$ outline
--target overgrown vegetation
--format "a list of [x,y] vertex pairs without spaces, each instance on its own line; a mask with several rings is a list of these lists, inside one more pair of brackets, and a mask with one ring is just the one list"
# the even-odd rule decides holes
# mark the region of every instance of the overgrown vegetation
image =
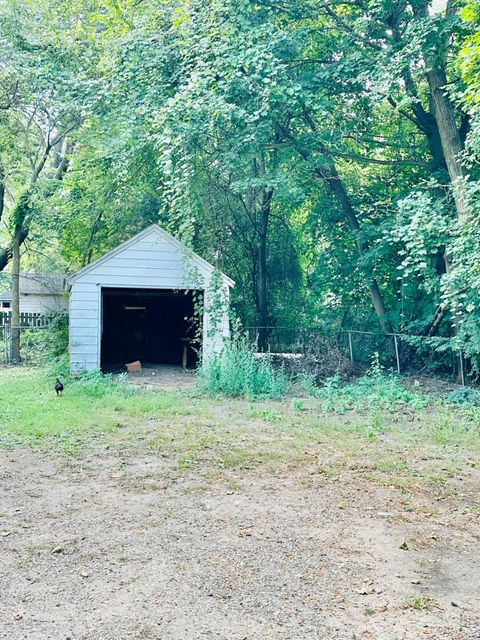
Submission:
[[350,410],[363,411],[367,409],[380,408],[394,412],[406,406],[414,411],[425,407],[434,400],[416,390],[407,389],[401,376],[393,373],[386,373],[380,365],[377,354],[375,354],[370,368],[365,374],[354,381],[344,384],[339,374],[327,379],[324,385],[320,387],[311,386],[307,379],[307,384],[304,388],[320,400],[326,409],[340,413]]
[[480,407],[480,390],[475,388],[466,387],[462,387],[455,390],[450,393],[448,398],[450,402],[460,405],[478,407]]
[[202,363],[197,373],[197,386],[199,390],[212,396],[219,396],[256,398],[260,397],[271,398],[278,398],[285,393],[287,386],[287,380],[283,371],[275,369],[268,354],[257,354],[254,345],[245,338],[241,337],[233,337],[221,352]]
[[354,409],[358,411],[378,407],[395,411],[403,405],[408,405],[413,411],[424,407],[431,401],[424,394],[406,388],[401,377],[395,374],[385,372],[379,362],[378,354],[374,355],[371,366],[367,372],[352,382],[338,373],[319,381],[318,371],[332,371],[331,364],[319,369],[318,359],[304,358],[287,374],[279,360],[267,353],[258,354],[254,344],[243,337],[236,337],[229,341],[222,352],[201,365],[196,375],[197,388],[201,393],[216,396],[277,399],[287,394],[294,394],[297,388],[309,396],[319,399],[326,410],[340,413]]
[[[480,414],[477,408],[465,409],[433,400],[428,406],[416,406],[399,403],[389,405],[375,397],[361,406],[346,402],[344,415],[338,415],[337,405],[316,397],[279,400],[201,396],[194,388],[191,392],[160,391],[155,389],[136,390],[110,378],[94,374],[75,380],[66,379],[63,397],[57,397],[53,387],[55,379],[38,369],[10,368],[0,370],[0,445],[10,447],[30,444],[45,447],[59,447],[69,454],[108,438],[124,451],[147,444],[151,449],[174,457],[180,470],[187,471],[202,461],[213,470],[232,468],[249,468],[260,465],[273,470],[320,465],[318,473],[336,474],[341,465],[360,465],[369,478],[376,482],[406,487],[419,482],[441,483],[480,450]],[[425,470],[420,476],[411,474],[410,461],[418,461],[419,446],[426,452]],[[428,452],[432,447],[447,460],[440,464],[436,455],[432,458]],[[325,470],[318,461],[319,453],[330,460]]]
[[[75,271],[154,221],[160,223],[237,281],[231,298],[244,326],[254,326],[260,349],[268,349],[270,338],[280,331],[310,328],[391,331],[444,339],[432,344],[432,349],[464,350],[468,366],[475,368],[480,356],[479,247],[479,12],[477,2],[379,1],[313,3],[309,0],[280,3],[267,0],[157,1],[11,0],[0,5],[0,273],[9,273],[14,245],[21,244],[22,270]],[[27,354],[36,336],[25,336],[22,348]],[[327,378],[328,359],[319,366],[319,374]],[[336,364],[348,370],[346,359]]]
[[31,365],[45,366],[59,371],[60,375],[66,375],[66,355],[68,351],[68,315],[64,313],[60,313],[48,312],[44,318],[45,326],[34,328],[26,328],[22,330],[20,338],[22,351],[22,356],[25,362]]

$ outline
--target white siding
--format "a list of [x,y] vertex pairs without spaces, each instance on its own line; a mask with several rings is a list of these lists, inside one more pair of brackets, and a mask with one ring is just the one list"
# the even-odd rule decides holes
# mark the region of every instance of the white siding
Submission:
[[[88,271],[81,273],[73,280],[70,297],[70,352],[71,366],[73,370],[91,370],[100,367],[101,319],[101,289],[110,287],[129,288],[153,288],[180,289],[193,288],[205,290],[205,302],[203,356],[207,357],[220,349],[229,330],[227,306],[216,327],[212,331],[212,319],[209,312],[210,296],[208,289],[212,268],[202,261],[196,260],[194,268],[188,252],[164,238],[163,233],[155,227],[113,255],[102,259]],[[228,301],[228,288],[225,284],[225,300]]]
[[58,295],[36,294],[20,294],[20,313],[44,313],[48,311],[66,311],[68,307],[68,300],[66,296]]
[[93,370],[99,368],[99,299],[100,289],[94,284],[89,284],[87,288],[83,282],[73,284],[70,295],[70,307],[69,311],[70,321],[69,339],[70,353],[70,358],[72,370]]

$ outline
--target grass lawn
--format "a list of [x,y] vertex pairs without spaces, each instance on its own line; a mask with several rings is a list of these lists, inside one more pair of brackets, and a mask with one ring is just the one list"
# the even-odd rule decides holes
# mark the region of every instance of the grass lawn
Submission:
[[63,397],[57,399],[51,379],[38,369],[6,368],[0,371],[0,455],[3,482],[0,506],[0,541],[5,552],[0,563],[0,588],[4,594],[0,611],[9,638],[39,637],[164,638],[286,639],[309,638],[431,638],[459,640],[477,637],[480,569],[478,557],[480,446],[478,411],[423,397],[379,392],[312,398],[291,397],[278,401],[207,398],[193,390],[136,390],[127,385],[103,385],[94,380],[66,385]]
[[[178,457],[179,466],[186,467],[200,461],[215,467],[243,467],[261,464],[273,469],[300,464],[305,460],[317,459],[319,448],[338,451],[353,465],[357,459],[367,468],[393,482],[414,482],[417,477],[412,468],[420,450],[428,457],[446,459],[438,469],[432,464],[433,476],[422,476],[424,480],[439,481],[462,462],[480,451],[479,411],[458,408],[444,403],[422,401],[417,409],[406,403],[397,403],[393,406],[373,400],[371,405],[363,403],[360,410],[347,406],[343,398],[329,398],[325,401],[308,398],[291,398],[280,401],[252,401],[237,399],[213,399],[196,394],[193,389],[182,392],[158,389],[138,391],[125,384],[98,385],[96,380],[67,385],[62,398],[55,395],[52,382],[41,369],[11,368],[0,371],[0,443],[7,447],[25,444],[61,448],[72,455],[96,439],[109,438],[120,445],[135,446],[137,425],[149,424],[147,445],[155,449],[167,450]],[[333,410],[336,404],[342,408],[340,414]]]
[[6,368],[0,371],[0,439],[6,445],[17,443],[58,444],[62,446],[75,445],[88,442],[92,437],[115,432],[124,420],[160,413],[166,416],[180,415],[184,412],[175,392],[165,393],[135,393],[121,385],[104,386],[93,383],[66,384],[65,392],[61,397],[57,397],[54,390],[54,379],[47,377],[42,369],[26,368]]

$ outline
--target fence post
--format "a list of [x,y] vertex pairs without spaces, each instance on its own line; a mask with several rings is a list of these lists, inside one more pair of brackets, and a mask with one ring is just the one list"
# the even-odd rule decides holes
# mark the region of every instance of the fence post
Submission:
[[393,334],[395,351],[397,366],[397,372],[399,373],[401,372],[400,367],[400,363],[398,346],[397,337],[395,333]]
[[4,327],[4,337],[5,357],[5,361],[8,365],[10,362],[10,346],[11,342],[10,331],[10,324],[6,324]]
[[350,359],[352,363],[354,362],[353,353],[353,346],[352,342],[351,331],[348,331],[349,350],[350,352]]
[[465,386],[465,380],[464,363],[463,354],[461,350],[460,349],[459,353],[460,377],[462,386]]

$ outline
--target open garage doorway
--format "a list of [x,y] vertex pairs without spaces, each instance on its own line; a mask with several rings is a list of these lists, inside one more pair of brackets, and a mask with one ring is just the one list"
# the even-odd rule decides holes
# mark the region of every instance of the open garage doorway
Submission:
[[121,370],[126,363],[138,360],[143,364],[193,366],[197,363],[200,345],[198,328],[203,319],[195,315],[195,300],[201,300],[202,292],[166,289],[102,288],[102,325],[101,348],[101,368],[106,371]]

